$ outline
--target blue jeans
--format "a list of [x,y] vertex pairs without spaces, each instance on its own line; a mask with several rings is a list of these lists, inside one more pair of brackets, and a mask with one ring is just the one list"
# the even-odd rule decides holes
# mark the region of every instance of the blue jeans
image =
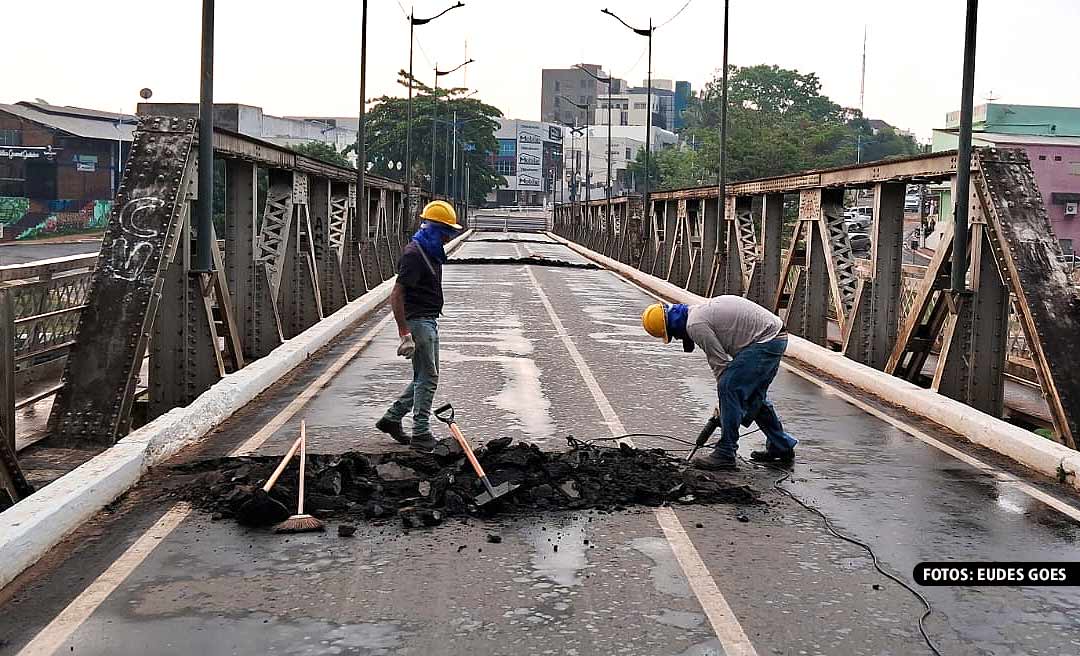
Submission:
[[438,383],[439,341],[437,320],[432,318],[420,318],[406,321],[415,343],[415,351],[412,358],[413,380],[386,413],[384,418],[398,423],[411,409],[413,413],[413,435],[430,434],[430,414],[434,396]]
[[748,426],[752,422],[756,422],[766,436],[766,448],[771,452],[785,453],[793,449],[799,442],[785,431],[772,403],[767,399],[767,392],[778,371],[781,360],[787,345],[787,336],[780,336],[768,342],[751,345],[738,353],[721,375],[718,384],[718,395],[721,414],[721,439],[715,450],[717,456],[725,458],[734,457],[737,451],[740,425]]

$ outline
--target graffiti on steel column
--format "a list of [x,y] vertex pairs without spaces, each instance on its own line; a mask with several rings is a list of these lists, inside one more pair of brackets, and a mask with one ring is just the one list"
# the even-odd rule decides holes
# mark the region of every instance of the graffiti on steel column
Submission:
[[158,230],[138,224],[140,215],[153,212],[163,207],[166,203],[158,197],[149,196],[131,200],[123,206],[119,214],[119,221],[122,234],[114,240],[109,264],[114,278],[129,281],[137,280],[154,252],[155,248],[153,241],[159,234]]

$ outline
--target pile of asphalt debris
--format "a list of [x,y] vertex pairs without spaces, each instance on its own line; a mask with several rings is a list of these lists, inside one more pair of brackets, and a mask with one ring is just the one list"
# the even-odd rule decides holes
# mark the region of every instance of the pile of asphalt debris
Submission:
[[591,262],[582,262],[565,260],[543,256],[538,254],[533,254],[526,256],[484,257],[453,257],[447,260],[447,264],[473,265],[478,264],[513,265],[535,265],[562,268],[570,268],[588,270],[600,270],[600,266]]
[[[322,519],[355,520],[387,520],[398,517],[407,529],[437,525],[447,518],[472,515],[523,514],[544,510],[580,510],[619,511],[631,506],[657,506],[665,504],[756,504],[758,495],[753,488],[724,474],[700,471],[661,450],[639,450],[624,446],[614,448],[586,445],[570,438],[573,449],[560,452],[544,451],[530,443],[511,444],[511,438],[500,438],[475,451],[493,485],[508,482],[520,486],[511,493],[478,508],[473,501],[483,488],[464,456],[452,453],[439,456],[410,451],[378,454],[345,453],[338,455],[308,454],[305,483],[305,511]],[[238,512],[277,466],[278,458],[253,456],[204,460],[175,467],[195,477],[180,495],[217,519],[235,519],[249,526],[268,526],[285,519],[281,516],[251,517]],[[298,465],[292,462],[269,494],[289,508],[296,509]]]

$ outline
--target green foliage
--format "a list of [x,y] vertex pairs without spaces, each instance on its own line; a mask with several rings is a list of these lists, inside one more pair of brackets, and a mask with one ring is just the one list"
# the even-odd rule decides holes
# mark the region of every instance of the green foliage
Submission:
[[333,145],[324,142],[316,141],[310,141],[305,143],[290,146],[291,150],[306,156],[339,166],[352,168],[352,164],[346,156],[347,151],[343,153],[336,150]]
[[[453,120],[455,112],[457,120],[458,172],[463,172],[466,161],[470,170],[470,202],[479,203],[491,190],[505,182],[502,176],[496,173],[491,162],[491,157],[498,145],[494,134],[499,125],[496,119],[503,115],[500,110],[475,98],[465,96],[467,90],[463,88],[439,88],[436,96],[434,89],[413,79],[413,125],[411,145],[413,185],[429,188],[434,174],[436,193],[443,193],[447,176],[453,177],[452,169],[447,171],[446,161],[453,161]],[[408,100],[401,97],[383,96],[374,100],[366,116],[366,159],[373,164],[372,173],[404,181],[406,171],[388,168],[387,163],[404,162],[408,121]],[[436,143],[432,144],[432,125],[437,113],[438,121]],[[408,87],[408,74],[401,70],[399,83]],[[433,147],[435,152],[435,171],[431,171]],[[472,149],[464,152],[464,163],[461,150],[468,143]]]
[[[858,110],[845,109],[821,93],[821,83],[816,75],[767,65],[729,68],[727,180],[735,181],[787,174],[797,171],[854,164],[859,160],[866,162],[892,157],[917,154],[921,149],[914,140],[887,128],[875,133]],[[695,147],[657,153],[652,186],[656,190],[717,183],[719,163],[719,134],[722,82],[718,75],[691,104],[687,111],[687,126],[680,136]],[[644,171],[640,162],[635,172]]]

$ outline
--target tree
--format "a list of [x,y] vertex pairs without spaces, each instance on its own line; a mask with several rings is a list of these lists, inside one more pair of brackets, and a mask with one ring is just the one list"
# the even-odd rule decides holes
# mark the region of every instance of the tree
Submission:
[[289,147],[297,153],[335,165],[352,168],[353,165],[346,156],[347,151],[343,152],[339,152],[329,143],[318,141],[310,141],[302,144],[295,144]]
[[[845,109],[821,93],[821,85],[817,75],[766,65],[729,68],[727,180],[733,181],[787,174],[801,170],[833,167],[919,153],[920,149],[913,139],[886,128],[875,132],[858,110]],[[715,184],[718,178],[719,134],[722,82],[718,75],[689,106],[687,113],[687,127],[682,134],[683,139],[698,144],[694,150],[682,149],[658,157],[658,183],[655,188],[678,188],[697,178],[703,184]]]
[[[470,202],[477,204],[493,189],[505,183],[503,177],[495,172],[491,159],[498,146],[494,133],[499,128],[498,118],[503,116],[500,110],[477,99],[463,96],[467,90],[463,88],[440,88],[436,97],[434,89],[414,79],[413,120],[411,151],[413,185],[428,188],[434,175],[436,192],[442,193],[448,177],[453,177],[453,170],[447,171],[446,161],[453,161],[453,130],[457,129],[458,171],[461,175],[467,162],[470,172]],[[404,181],[406,172],[397,168],[397,162],[404,163],[407,131],[407,98],[383,96],[372,101],[375,105],[367,112],[366,153],[373,173]],[[431,144],[432,123],[438,112],[438,143]],[[407,87],[409,74],[401,70],[399,83]],[[433,147],[435,152],[435,171],[430,171]],[[457,126],[452,121],[456,111]],[[454,187],[460,179],[453,179]]]

